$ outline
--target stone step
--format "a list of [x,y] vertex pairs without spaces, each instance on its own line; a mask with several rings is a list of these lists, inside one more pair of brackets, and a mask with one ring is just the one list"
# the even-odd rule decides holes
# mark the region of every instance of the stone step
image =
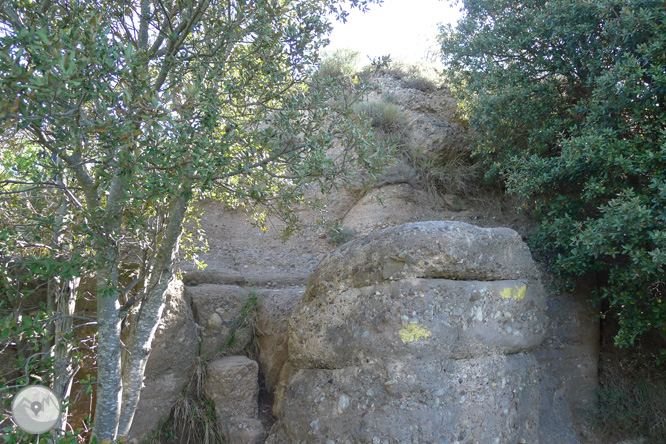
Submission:
[[186,286],[195,286],[203,284],[210,284],[231,285],[261,287],[276,287],[299,286],[306,286],[310,274],[304,273],[292,273],[288,274],[271,272],[257,272],[243,273],[233,270],[215,271],[195,270],[186,272],[183,274],[183,281]]

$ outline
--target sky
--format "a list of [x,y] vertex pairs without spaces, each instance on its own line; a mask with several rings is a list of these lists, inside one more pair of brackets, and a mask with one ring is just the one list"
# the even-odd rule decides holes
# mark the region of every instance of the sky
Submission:
[[429,47],[436,47],[436,38],[439,22],[454,24],[460,16],[459,7],[454,5],[452,1],[424,0],[384,0],[383,5],[372,5],[366,14],[356,10],[351,11],[346,24],[336,22],[334,30],[330,37],[331,42],[327,51],[338,49],[353,49],[361,52],[361,64],[369,63],[367,56],[373,58],[390,54],[392,59],[413,62],[424,61]]

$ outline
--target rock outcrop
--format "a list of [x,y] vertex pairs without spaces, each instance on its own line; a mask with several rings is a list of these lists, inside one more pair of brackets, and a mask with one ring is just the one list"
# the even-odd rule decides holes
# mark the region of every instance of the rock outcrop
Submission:
[[529,251],[517,233],[509,229],[485,229],[458,222],[423,222],[389,228],[348,243],[325,258],[312,274],[304,297],[296,307],[289,321],[289,360],[281,375],[275,400],[278,419],[268,439],[268,443],[319,442],[353,443],[446,442],[538,442],[540,398],[537,363],[531,351],[542,342],[547,324],[545,295]]

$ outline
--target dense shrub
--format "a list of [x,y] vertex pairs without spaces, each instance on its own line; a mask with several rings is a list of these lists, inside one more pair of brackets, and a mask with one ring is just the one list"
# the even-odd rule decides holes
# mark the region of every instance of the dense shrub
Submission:
[[666,330],[666,123],[666,9],[662,0],[582,0],[526,1],[464,0],[464,15],[457,28],[443,27],[440,38],[449,79],[462,100],[476,138],[476,153],[487,163],[489,174],[503,180],[509,191],[525,198],[540,223],[530,243],[535,254],[572,285],[578,277],[595,275],[599,283],[594,298],[606,302],[621,324],[615,344],[630,345],[641,334],[652,329]]

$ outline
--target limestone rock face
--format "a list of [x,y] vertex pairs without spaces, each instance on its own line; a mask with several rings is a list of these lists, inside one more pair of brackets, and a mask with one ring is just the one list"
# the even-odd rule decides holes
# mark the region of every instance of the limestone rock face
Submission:
[[167,418],[174,403],[189,380],[195,362],[198,339],[194,320],[188,303],[185,297],[183,284],[179,281],[173,281],[168,288],[165,307],[154,338],[151,353],[146,366],[144,384],[137,409],[130,432],[130,436],[141,440],[157,426],[160,421]]
[[542,342],[547,326],[545,294],[529,251],[517,233],[509,229],[486,229],[459,222],[423,222],[389,228],[348,243],[325,258],[312,274],[304,297],[295,308],[289,322],[289,360],[280,377],[274,410],[279,415],[267,443],[313,442],[359,443],[364,442],[477,443],[538,442],[540,397],[537,363],[531,351]]
[[225,441],[231,444],[250,444],[263,442],[265,434],[262,424],[258,419],[258,363],[244,356],[230,356],[211,362],[208,366],[207,374],[203,387],[205,395],[214,402],[218,421],[225,432]]

